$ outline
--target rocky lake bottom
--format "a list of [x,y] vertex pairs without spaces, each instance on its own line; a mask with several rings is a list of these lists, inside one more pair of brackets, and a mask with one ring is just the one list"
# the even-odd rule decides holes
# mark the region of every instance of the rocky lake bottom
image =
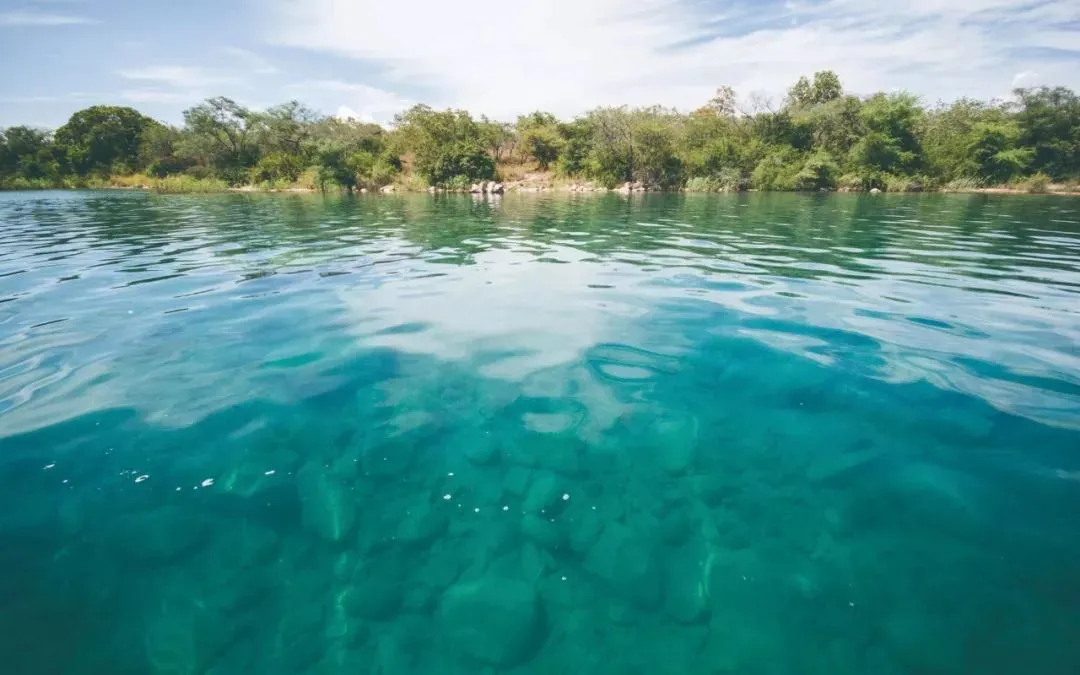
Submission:
[[1064,199],[760,195],[457,198],[236,195],[180,198],[87,192],[0,195],[0,638],[6,673],[143,675],[481,673],[909,674],[1074,673],[1080,669],[1080,455],[1080,313],[1080,203]]

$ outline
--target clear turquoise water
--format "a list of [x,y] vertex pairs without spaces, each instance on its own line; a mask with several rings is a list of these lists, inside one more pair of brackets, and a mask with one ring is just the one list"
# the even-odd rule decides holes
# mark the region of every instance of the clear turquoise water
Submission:
[[0,194],[0,655],[4,674],[158,675],[392,673],[1076,674],[1080,666],[1080,200],[969,196],[509,196],[494,202],[461,197],[177,196],[89,192]]

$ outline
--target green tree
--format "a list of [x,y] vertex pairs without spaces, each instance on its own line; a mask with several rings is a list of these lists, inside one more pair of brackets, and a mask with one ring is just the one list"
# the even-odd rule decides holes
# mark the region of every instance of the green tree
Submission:
[[1050,88],[1044,87],[1036,89],[1016,89],[1015,94],[1019,100],[1019,110],[1016,117],[1021,132],[1020,143],[1032,151],[1031,168],[1057,179],[1080,175],[1080,98],[1072,91],[1063,87]]
[[520,146],[525,154],[535,160],[541,170],[546,170],[557,161],[563,145],[564,140],[560,132],[558,120],[550,113],[538,111],[518,118],[516,126]]
[[803,76],[788,90],[788,104],[793,107],[806,107],[814,105],[820,105],[840,98],[844,94],[840,79],[836,73],[830,70],[815,72],[812,83],[807,77]]
[[63,153],[57,149],[52,140],[52,136],[48,131],[25,126],[14,126],[3,131],[3,144],[4,150],[0,159],[3,172],[8,174],[9,178],[23,178],[31,180],[57,180],[64,174]]
[[140,150],[140,164],[151,176],[162,177],[172,174],[182,173],[196,164],[196,158],[186,154],[182,150],[184,143],[183,138],[186,132],[180,129],[159,124],[145,130],[141,137]]
[[199,105],[185,111],[183,115],[187,128],[191,134],[193,150],[203,155],[203,161],[212,166],[222,178],[234,183],[244,182],[246,171],[257,162],[258,152],[252,134],[259,122],[259,116],[231,99],[224,97],[213,97]]
[[907,93],[883,94],[879,93],[869,98],[861,108],[860,117],[867,133],[852,147],[850,154],[853,165],[858,169],[896,174],[913,174],[922,167],[923,156],[919,132],[924,116],[923,110],[919,107],[917,97]]
[[418,105],[395,117],[396,130],[406,152],[411,153],[413,170],[433,185],[447,185],[456,179],[467,181],[489,180],[495,177],[495,162],[488,153],[479,126],[467,112],[458,110],[436,111],[425,105]]
[[70,168],[78,175],[122,173],[131,173],[143,168],[141,149],[144,138],[160,124],[129,107],[105,106],[94,106],[74,113],[66,124],[56,130],[55,142],[66,155]]
[[478,126],[481,142],[491,155],[494,161],[498,162],[511,155],[517,144],[513,125],[489,120],[482,116]]

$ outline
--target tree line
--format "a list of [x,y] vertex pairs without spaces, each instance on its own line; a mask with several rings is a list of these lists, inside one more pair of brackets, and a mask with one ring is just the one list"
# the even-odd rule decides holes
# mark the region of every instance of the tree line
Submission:
[[607,187],[635,181],[655,188],[699,190],[911,190],[1077,181],[1080,177],[1080,96],[1065,87],[1016,89],[1012,101],[961,100],[926,107],[910,92],[880,93],[861,97],[845,92],[835,72],[823,71],[795,83],[779,106],[757,97],[743,106],[732,89],[724,86],[699,109],[686,113],[663,107],[601,107],[568,121],[541,110],[518,118],[514,123],[497,122],[459,110],[438,110],[419,104],[397,115],[390,127],[325,116],[294,100],[259,112],[225,97],[213,97],[183,112],[182,126],[164,125],[129,107],[95,106],[77,112],[55,132],[19,125],[0,131],[0,187],[17,188],[106,184],[126,176],[156,180],[183,180],[221,187],[247,185],[354,190],[396,184],[411,188],[467,189],[472,183],[536,171]]

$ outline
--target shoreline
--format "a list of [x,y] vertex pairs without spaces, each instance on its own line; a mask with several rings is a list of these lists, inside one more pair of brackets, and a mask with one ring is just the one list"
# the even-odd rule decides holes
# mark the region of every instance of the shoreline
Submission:
[[[1043,191],[1032,191],[1009,187],[992,187],[957,189],[938,189],[915,191],[897,191],[829,190],[809,191],[787,190],[763,190],[719,191],[676,189],[641,189],[627,190],[619,188],[579,187],[571,185],[554,187],[507,186],[504,193],[527,194],[618,194],[626,196],[633,194],[740,194],[746,193],[797,194],[860,194],[870,196],[893,195],[948,194],[1080,197],[1080,190],[1051,187]],[[145,192],[157,194],[223,194],[232,193],[255,194],[337,194],[374,195],[413,194],[480,194],[469,190],[429,189],[419,190],[390,185],[393,189],[344,191],[331,190],[327,191],[307,187],[265,188],[250,185],[212,189],[198,189],[186,190],[160,189],[150,186],[110,185],[89,185],[85,186],[59,186],[24,188],[12,188],[0,187],[0,192],[19,192],[107,190]],[[490,195],[482,192],[482,196],[501,196],[501,193]]]

